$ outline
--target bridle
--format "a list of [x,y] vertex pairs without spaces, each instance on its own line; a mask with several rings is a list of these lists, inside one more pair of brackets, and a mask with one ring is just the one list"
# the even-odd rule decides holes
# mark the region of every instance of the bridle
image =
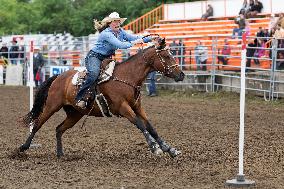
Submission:
[[[170,49],[169,48],[157,49],[156,45],[155,48],[156,55],[158,56],[158,57],[163,68],[163,71],[158,71],[157,67],[154,65],[154,61],[153,63],[148,63],[144,54],[143,47],[142,45],[142,56],[144,60],[145,64],[147,64],[154,68],[158,72],[165,75],[170,75],[173,71],[179,67],[179,65],[178,64],[170,65],[166,65],[166,61],[164,59],[161,55],[160,52],[165,51],[169,51],[167,52],[171,55]],[[143,37],[144,38],[150,36],[156,35],[157,36],[160,38],[159,34],[150,34]]]
[[171,50],[167,48],[159,49],[158,50],[155,46],[155,50],[157,57],[158,55],[159,62],[162,66],[163,67],[163,71],[158,71],[157,67],[154,64],[154,62],[149,63],[147,60],[143,51],[143,48],[142,51],[142,56],[144,60],[145,64],[147,64],[154,68],[158,72],[165,75],[170,75],[175,69],[179,67],[179,65],[178,64],[170,65],[166,65],[166,61],[164,59],[161,55],[160,52],[164,51],[168,51],[169,54],[171,54],[170,51]]
[[[161,73],[164,73],[166,75],[170,75],[173,71],[179,67],[179,65],[178,64],[168,65],[165,64],[166,62],[159,52],[164,51],[168,51],[168,52],[171,56],[170,49],[166,48],[163,49],[159,50],[160,49],[156,49],[156,53],[159,58],[159,59],[164,71]],[[155,66],[154,65],[153,63],[152,67],[156,70],[157,70]]]

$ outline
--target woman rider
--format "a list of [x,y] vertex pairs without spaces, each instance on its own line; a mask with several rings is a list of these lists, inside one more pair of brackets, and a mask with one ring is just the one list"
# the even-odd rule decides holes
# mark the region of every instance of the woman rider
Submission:
[[85,81],[82,85],[75,99],[76,101],[76,105],[81,108],[86,108],[86,103],[83,98],[88,88],[95,83],[98,78],[100,71],[100,66],[103,60],[110,57],[114,54],[116,49],[127,49],[131,47],[136,44],[145,42],[146,43],[151,41],[153,37],[146,37],[142,39],[142,36],[133,35],[126,33],[120,26],[127,18],[120,18],[118,12],[112,12],[109,16],[105,18],[100,22],[94,21],[95,25],[95,29],[99,31],[98,39],[95,45],[88,53],[85,59],[85,64],[87,71],[87,77]]

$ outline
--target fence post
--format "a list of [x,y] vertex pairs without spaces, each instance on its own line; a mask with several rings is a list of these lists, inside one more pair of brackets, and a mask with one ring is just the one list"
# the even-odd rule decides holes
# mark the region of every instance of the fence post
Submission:
[[217,37],[212,37],[212,57],[211,72],[211,92],[215,92],[215,69],[216,53],[216,49],[218,42],[218,37],[216,36]]
[[274,95],[275,79],[275,73],[276,67],[277,61],[276,63],[277,57],[277,52],[278,40],[276,39],[272,39],[272,46],[271,44],[272,52],[271,62],[272,61],[271,67],[270,71],[271,69],[270,76],[270,85],[269,96],[269,100],[273,100],[274,99]]
[[184,44],[182,43],[183,44],[179,47],[181,48],[180,51],[180,66],[182,71],[184,71],[184,57],[185,59],[184,54]]

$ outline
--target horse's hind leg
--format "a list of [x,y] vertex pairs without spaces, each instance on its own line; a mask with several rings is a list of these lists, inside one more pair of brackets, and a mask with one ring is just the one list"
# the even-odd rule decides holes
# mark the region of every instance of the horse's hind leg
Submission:
[[64,106],[63,108],[65,111],[67,116],[65,120],[59,125],[57,126],[56,130],[57,148],[57,156],[59,157],[63,156],[62,138],[63,133],[68,129],[74,126],[83,116],[83,114],[82,114],[76,110],[76,109],[71,106]]
[[56,112],[61,109],[62,106],[58,104],[59,105],[55,105],[51,106],[48,104],[51,104],[47,102],[45,107],[43,111],[39,117],[36,121],[32,121],[32,123],[30,123],[33,127],[32,131],[28,137],[25,143],[21,145],[19,149],[21,153],[25,151],[28,150],[34,137],[36,133],[47,120]]
[[156,140],[163,152],[168,152],[171,157],[175,157],[181,153],[181,152],[177,150],[169,145],[160,137],[155,129],[150,123],[147,118],[146,114],[143,108],[141,106],[136,112],[137,115],[143,120],[145,125],[146,125],[146,130],[150,133],[150,137],[151,136]]

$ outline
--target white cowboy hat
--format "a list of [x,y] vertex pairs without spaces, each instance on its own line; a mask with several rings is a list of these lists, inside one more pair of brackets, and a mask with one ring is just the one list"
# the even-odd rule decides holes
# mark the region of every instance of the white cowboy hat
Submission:
[[120,18],[119,14],[116,12],[112,12],[109,16],[104,18],[102,21],[104,23],[109,23],[116,20],[119,20],[121,24],[128,18]]

